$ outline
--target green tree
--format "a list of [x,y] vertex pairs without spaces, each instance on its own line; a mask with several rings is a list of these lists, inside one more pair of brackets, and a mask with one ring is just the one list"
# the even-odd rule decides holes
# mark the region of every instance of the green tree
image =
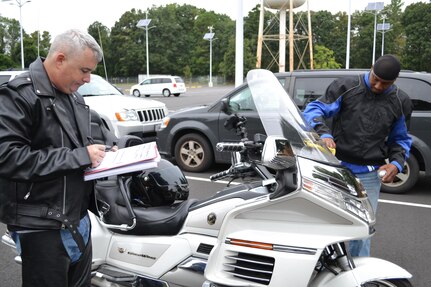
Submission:
[[405,29],[406,37],[406,45],[403,54],[402,60],[403,68],[421,71],[431,71],[431,42],[428,31],[431,31],[431,4],[419,2],[421,3],[410,4],[406,9],[402,18],[402,23]]
[[[107,67],[111,61],[108,62],[107,59],[114,60],[111,55],[110,50],[110,33],[109,29],[97,21],[93,23],[88,27],[88,33],[93,36],[101,47],[103,51],[103,58],[101,63],[97,67],[95,73],[104,77],[108,77],[109,74],[107,72],[108,68]],[[104,73],[106,69],[106,74]]]
[[18,68],[21,66],[20,45],[20,29],[19,22],[14,19],[10,19],[5,17],[1,17],[1,21],[0,26],[2,39],[1,44],[2,53],[6,56],[2,60],[4,65],[9,69],[14,68]]
[[317,69],[337,69],[341,68],[341,64],[337,63],[334,54],[334,52],[326,47],[325,46],[315,45],[314,50],[314,68]]
[[374,35],[374,15],[368,12],[361,11],[357,11],[352,14],[351,23],[352,32],[351,39],[350,54],[350,58],[351,68],[370,68],[372,64],[373,39]]
[[[336,30],[336,26],[341,24],[335,19],[337,18],[328,11],[317,11],[315,12],[311,12],[312,31],[313,39],[313,45],[315,50],[317,45],[323,47],[327,47],[332,50],[337,51],[331,48],[333,44],[334,36],[332,32]],[[339,50],[334,54],[338,55],[341,54]]]
[[[128,76],[141,74],[145,69],[145,37],[142,37],[141,33],[136,26],[136,25],[140,19],[145,18],[141,10],[132,9],[131,11],[125,12],[115,24],[111,31],[111,43],[109,49],[113,59],[106,57],[105,60],[110,63],[107,64],[108,74],[112,76]],[[151,40],[152,35],[150,35]]]
[[[390,24],[390,29],[384,32],[383,36],[383,32],[378,33],[377,39],[377,43],[376,52],[380,56],[383,48],[384,55],[389,53],[396,55],[401,56],[403,50],[405,46],[405,33],[403,25],[401,24],[402,8],[403,3],[402,0],[392,0],[390,4],[386,6],[379,16],[379,23],[383,24],[383,17],[385,22]],[[382,42],[382,37],[384,36],[384,46],[377,44]]]

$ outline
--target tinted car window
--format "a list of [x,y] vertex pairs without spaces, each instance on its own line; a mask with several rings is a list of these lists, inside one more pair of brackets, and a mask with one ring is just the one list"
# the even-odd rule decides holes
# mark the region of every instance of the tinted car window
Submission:
[[183,79],[179,77],[175,77],[176,84],[177,83],[184,83]]
[[162,79],[162,83],[171,83],[171,79],[169,78],[162,78],[161,81]]
[[300,109],[302,109],[310,102],[316,99],[320,96],[325,94],[326,89],[329,85],[335,78],[324,77],[316,78],[306,78],[296,77],[293,95],[293,99]]
[[237,106],[238,111],[256,111],[256,109],[253,101],[252,98],[250,89],[247,86],[246,88],[240,91],[236,94],[231,97],[229,101],[230,105],[233,106]]
[[89,84],[85,84],[80,87],[79,87],[78,91],[81,95],[86,97],[91,96],[115,95],[122,95],[122,93],[116,88],[108,82],[103,79],[103,78],[97,76],[93,76],[91,77],[91,81]]
[[9,81],[10,77],[10,75],[0,75],[0,85]]
[[414,106],[413,110],[423,111],[427,110],[431,110],[431,99],[430,95],[431,91],[431,85],[428,83],[418,79],[406,78],[398,78],[396,82],[397,85],[408,94],[411,99]]

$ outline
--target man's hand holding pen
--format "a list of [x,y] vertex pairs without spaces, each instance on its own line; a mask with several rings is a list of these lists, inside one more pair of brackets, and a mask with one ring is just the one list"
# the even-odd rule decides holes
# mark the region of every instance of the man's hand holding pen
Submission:
[[109,146],[98,144],[94,144],[87,146],[87,150],[90,157],[91,163],[91,167],[93,168],[99,166],[105,156],[107,151],[114,151],[114,152],[118,150],[118,146]]

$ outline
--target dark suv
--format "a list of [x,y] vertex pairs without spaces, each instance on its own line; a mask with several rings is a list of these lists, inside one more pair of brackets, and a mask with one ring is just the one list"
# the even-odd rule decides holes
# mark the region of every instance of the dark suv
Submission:
[[[217,152],[215,148],[217,141],[238,141],[239,137],[233,131],[229,131],[224,128],[224,123],[228,116],[222,110],[222,101],[237,103],[240,107],[239,113],[247,117],[248,121],[247,125],[250,137],[259,132],[263,132],[262,124],[257,120],[248,85],[246,83],[236,88],[216,102],[210,105],[182,110],[172,114],[164,120],[161,128],[157,133],[159,151],[164,157],[172,159],[185,171],[200,172],[205,170],[215,163],[230,163],[230,154]],[[393,193],[401,193],[406,192],[414,186],[418,179],[420,170],[427,176],[431,174],[431,132],[429,128],[431,124],[431,74],[403,71],[395,83],[410,96],[414,105],[414,109],[409,124],[409,131],[413,139],[412,149],[403,171],[398,175],[393,183],[381,186],[383,191]],[[311,101],[324,94],[327,87],[335,78],[364,73],[368,70],[315,70],[313,71],[298,71],[276,74],[278,79],[301,110]],[[271,95],[268,95],[268,100],[271,100]]]

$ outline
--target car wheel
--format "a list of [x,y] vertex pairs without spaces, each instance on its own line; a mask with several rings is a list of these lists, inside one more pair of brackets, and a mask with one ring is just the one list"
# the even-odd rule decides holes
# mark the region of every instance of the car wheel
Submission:
[[145,97],[150,97],[150,95],[145,95]]
[[180,93],[177,93],[173,95],[176,97],[180,96]]
[[162,92],[163,96],[166,97],[170,97],[171,93],[169,89],[164,89]]
[[399,194],[407,192],[412,188],[413,188],[417,181],[419,176],[419,165],[417,160],[413,154],[410,155],[405,164],[403,171],[397,174],[397,175],[392,183],[382,183],[381,191],[386,193]]
[[140,97],[141,95],[139,90],[135,89],[134,91],[133,89],[133,95],[136,97]]
[[205,138],[198,134],[193,133],[191,134],[187,134],[183,136],[179,139],[175,145],[175,160],[177,164],[182,170],[192,172],[201,172],[206,170],[210,167],[213,162],[214,157],[211,148],[210,143]]

